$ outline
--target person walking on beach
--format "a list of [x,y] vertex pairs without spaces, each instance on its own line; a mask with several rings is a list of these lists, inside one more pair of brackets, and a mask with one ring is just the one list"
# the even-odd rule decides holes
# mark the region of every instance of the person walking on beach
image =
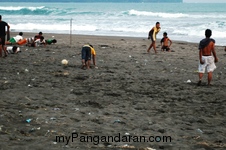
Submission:
[[[167,50],[165,51],[171,52],[170,47],[172,44],[172,42],[168,37],[166,32],[164,32],[163,35],[163,37],[160,42],[161,43],[161,47],[162,51]],[[170,45],[169,43],[170,41]]]
[[[205,34],[206,38],[200,41],[199,46],[199,65],[198,69],[199,73],[199,80],[197,85],[200,86],[201,84],[202,79],[204,72],[205,74],[205,70],[207,67],[208,77],[208,84],[209,86],[212,79],[212,73],[216,68],[216,67],[215,63],[218,62],[218,59],[216,55],[215,48],[215,40],[211,38],[212,32],[210,29],[206,29]],[[213,53],[213,57],[212,55]]]
[[156,22],[156,24],[149,32],[148,40],[149,38],[150,40],[151,38],[152,42],[149,47],[147,51],[149,53],[152,47],[153,47],[153,48],[155,52],[156,53],[157,53],[156,48],[156,36],[160,30],[161,28],[160,27],[160,23],[158,22]]
[[81,54],[82,56],[82,69],[85,69],[85,66],[88,70],[90,68],[91,58],[91,54],[93,59],[93,64],[95,67],[96,69],[96,54],[95,50],[92,45],[84,45],[82,48]]
[[7,32],[9,32],[9,29],[10,27],[6,22],[2,21],[2,17],[0,14],[0,57],[2,57],[2,52],[3,50],[5,55],[3,56],[6,57],[7,55],[7,53],[4,47],[5,47],[5,40],[6,32],[5,28],[7,27]]

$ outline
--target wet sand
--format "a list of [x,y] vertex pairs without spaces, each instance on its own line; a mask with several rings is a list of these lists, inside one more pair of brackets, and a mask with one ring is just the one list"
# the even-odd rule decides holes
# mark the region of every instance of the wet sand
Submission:
[[[158,40],[157,56],[152,49],[149,55],[146,51],[150,43],[148,39],[142,38],[72,35],[72,42],[69,35],[44,33],[44,38],[56,38],[58,43],[44,47],[21,47],[22,52],[18,54],[12,54],[5,58],[0,58],[1,65],[0,94],[0,146],[0,150],[19,149],[27,150],[33,149],[41,150],[46,149],[50,150],[61,149],[79,149],[83,150],[92,149],[138,149],[143,150],[147,149],[182,150],[226,150],[226,123],[225,119],[226,113],[226,53],[223,46],[216,46],[216,50],[219,61],[213,75],[212,87],[207,86],[207,74],[204,75],[202,86],[197,86],[198,76],[197,72],[198,62],[198,43],[190,43],[178,41],[173,41],[172,49],[176,52],[161,52]],[[81,47],[87,43],[92,44],[97,52],[97,69],[81,70]],[[103,142],[97,138],[103,138],[112,135],[115,141]],[[118,139],[119,133],[122,138],[129,137],[134,138],[124,142]],[[146,142],[133,140],[140,136],[146,137]],[[66,66],[61,64],[61,59],[67,59],[70,63]],[[65,138],[73,135],[77,137],[67,143]],[[83,137],[92,136],[94,141],[84,141]],[[155,142],[147,142],[150,136],[157,137]],[[36,33],[24,33],[24,37],[32,37]],[[58,136],[65,137],[60,141],[56,141]],[[162,140],[167,136],[167,141]],[[11,36],[16,35],[12,32]]]

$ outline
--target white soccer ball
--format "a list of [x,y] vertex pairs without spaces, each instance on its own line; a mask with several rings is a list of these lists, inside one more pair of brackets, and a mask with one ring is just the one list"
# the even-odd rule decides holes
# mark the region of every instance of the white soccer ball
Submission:
[[64,59],[61,61],[62,65],[68,65],[68,60]]

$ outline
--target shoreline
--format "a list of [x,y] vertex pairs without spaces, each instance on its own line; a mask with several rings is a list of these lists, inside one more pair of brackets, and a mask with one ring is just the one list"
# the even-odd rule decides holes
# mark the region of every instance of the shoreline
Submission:
[[[87,38],[96,39],[94,38],[101,39],[122,39],[139,40],[143,40],[151,42],[149,39],[141,37],[137,37],[121,36],[113,36],[97,35],[93,35],[75,34],[71,34],[72,38],[72,45],[74,45],[73,43],[75,42],[77,38],[81,38],[83,39]],[[61,37],[66,38],[68,38],[68,41],[67,41],[70,45],[70,34],[52,33],[43,33],[44,37],[48,39],[49,38],[53,38],[52,36],[54,36],[54,38],[62,39]],[[176,40],[172,40],[173,43],[181,43],[186,44],[197,45],[197,50],[198,48],[199,41],[197,42],[192,42]],[[31,32],[22,32],[24,33],[23,37],[25,38],[34,37],[34,36],[39,33]],[[11,37],[15,36],[20,32],[11,32]],[[157,38],[157,45],[161,44],[160,43],[161,38]],[[217,47],[224,47],[226,46],[220,45],[214,45]],[[65,39],[63,42],[65,43]]]

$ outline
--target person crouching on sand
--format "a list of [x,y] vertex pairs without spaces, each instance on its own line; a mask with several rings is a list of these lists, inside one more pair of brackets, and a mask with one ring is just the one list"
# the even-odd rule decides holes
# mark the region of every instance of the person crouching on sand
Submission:
[[[172,45],[172,41],[167,37],[167,33],[165,31],[163,34],[163,37],[160,42],[161,43],[161,47],[162,51],[167,50],[165,51],[171,52],[170,47]],[[169,41],[170,43],[168,46]]]
[[91,58],[91,54],[93,59],[93,64],[95,67],[96,69],[96,54],[95,50],[92,45],[84,45],[82,48],[81,54],[82,56],[82,69],[85,69],[85,66],[88,70],[90,68]]
[[149,53],[152,47],[153,47],[153,48],[155,52],[156,53],[157,53],[156,48],[156,36],[160,30],[161,28],[160,27],[160,23],[158,22],[156,22],[156,24],[149,32],[148,40],[149,38],[150,40],[151,38],[152,42],[149,47],[147,51]]
[[8,46],[10,47],[5,47],[5,51],[6,50],[8,54],[16,54],[20,52],[21,52],[20,48],[16,46]]
[[[212,32],[210,29],[206,29],[205,34],[206,38],[200,41],[199,46],[199,61],[200,61],[198,70],[199,72],[199,80],[197,85],[199,86],[201,85],[201,81],[204,73],[205,73],[205,69],[207,68],[208,76],[208,84],[209,86],[212,79],[212,73],[216,68],[216,66],[214,62],[218,62],[218,59],[216,55],[215,48],[215,40],[211,38]],[[212,55],[213,53],[213,57]]]

